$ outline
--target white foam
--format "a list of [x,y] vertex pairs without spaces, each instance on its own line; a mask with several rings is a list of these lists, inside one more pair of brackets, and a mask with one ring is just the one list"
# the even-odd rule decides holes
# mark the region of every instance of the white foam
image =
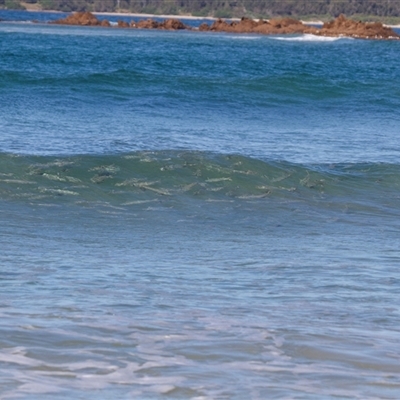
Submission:
[[77,196],[80,194],[78,193],[73,191],[60,189],[50,189],[41,187],[40,186],[39,191],[43,193],[48,193],[58,195],[70,195]]
[[272,39],[278,40],[285,41],[316,42],[332,42],[337,41],[343,39],[351,39],[353,38],[341,37],[333,37],[321,36],[310,34],[305,34],[300,36],[282,37],[275,37]]
[[[248,390],[251,399],[265,399],[265,392],[259,388],[267,386],[281,397],[290,392],[296,392],[305,395],[335,395],[341,397],[364,398],[376,398],[373,387],[370,392],[361,393],[364,381],[377,382],[376,390],[380,390],[380,385],[390,385],[399,375],[395,369],[388,377],[387,368],[392,368],[397,359],[392,360],[381,369],[368,367],[371,361],[371,355],[350,353],[350,362],[338,364],[335,360],[346,360],[347,346],[332,345],[334,337],[328,337],[319,344],[307,334],[284,335],[269,328],[269,320],[250,315],[240,318],[218,315],[199,309],[193,309],[180,312],[175,311],[165,319],[165,311],[155,311],[150,317],[137,315],[133,321],[131,316],[104,315],[101,321],[82,318],[84,314],[78,316],[81,321],[78,330],[73,324],[71,329],[46,327],[29,333],[30,340],[43,339],[44,332],[58,343],[67,339],[73,341],[64,349],[59,347],[41,352],[37,347],[32,351],[22,345],[11,348],[0,348],[0,361],[7,367],[3,369],[14,386],[0,391],[2,398],[19,398],[52,393],[55,398],[67,390],[70,398],[75,398],[77,393],[104,390],[109,393],[113,390],[129,391],[129,398],[160,397],[175,390],[192,391],[194,400],[226,397],[227,387],[231,387],[228,396],[239,390],[239,396]],[[388,349],[394,348],[384,337],[378,354],[387,354]],[[337,387],[320,385],[327,377],[338,382]],[[349,377],[355,378],[354,388],[340,387]],[[367,366],[357,369],[357,378],[354,374],[354,364]],[[279,387],[279,382],[286,382],[284,386]]]
[[15,179],[1,179],[0,182],[8,183],[21,184],[36,184],[36,182],[31,181],[27,181]]

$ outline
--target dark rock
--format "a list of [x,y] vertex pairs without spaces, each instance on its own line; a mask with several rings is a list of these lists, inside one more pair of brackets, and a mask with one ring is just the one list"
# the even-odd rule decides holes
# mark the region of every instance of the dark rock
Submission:
[[137,28],[144,29],[158,29],[160,24],[160,23],[156,21],[151,19],[146,19],[148,20],[142,20],[140,21],[136,24]]
[[210,26],[206,23],[202,23],[199,27],[199,31],[210,31]]
[[102,20],[100,24],[100,26],[105,27],[109,27],[111,26],[110,22],[106,20]]
[[383,24],[379,22],[371,23],[365,23],[360,21],[356,21],[348,19],[342,14],[334,20],[324,24],[323,26],[316,34],[324,36],[343,36],[356,38],[373,39],[400,39],[400,36],[390,28],[383,26]]
[[191,28],[187,26],[180,21],[176,19],[167,19],[160,25],[162,25],[162,29],[170,30],[174,30],[191,29]]
[[71,25],[92,26],[97,26],[101,24],[100,22],[92,13],[88,12],[76,12],[63,19],[60,19],[53,22],[55,24]]
[[121,20],[118,20],[117,22],[117,26],[120,28],[128,28],[130,27],[129,23],[126,22]]
[[[343,15],[340,16],[334,20],[324,24],[321,29],[304,25],[302,22],[291,18],[271,19],[270,21],[260,20],[258,21],[247,18],[243,18],[239,21],[230,22],[220,19],[216,20],[211,26],[205,23],[200,24],[199,31],[229,32],[234,33],[254,33],[270,35],[273,34],[299,34],[306,33],[324,36],[343,36],[356,38],[375,39],[400,39],[400,36],[390,28],[383,26],[380,22],[372,23],[364,23],[360,21],[349,20]],[[191,27],[187,26],[177,19],[169,19],[159,22],[152,19],[148,19],[137,22],[133,21],[130,24],[124,21],[118,21],[117,26],[121,28],[132,28],[151,29],[174,30],[191,29]],[[77,12],[63,19],[52,22],[56,24],[90,26],[100,26],[109,27],[110,23],[106,20],[100,21],[90,12]]]

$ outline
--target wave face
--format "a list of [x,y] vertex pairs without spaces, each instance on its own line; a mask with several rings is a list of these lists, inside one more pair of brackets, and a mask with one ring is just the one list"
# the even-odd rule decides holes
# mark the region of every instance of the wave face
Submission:
[[119,201],[126,195],[138,196],[145,193],[150,195],[180,197],[183,193],[192,196],[238,199],[248,196],[262,197],[289,196],[293,193],[306,196],[308,188],[314,194],[337,196],[341,194],[351,198],[361,191],[364,198],[372,197],[392,190],[396,192],[400,184],[400,166],[387,164],[340,164],[303,166],[282,162],[266,162],[238,155],[221,155],[209,153],[182,151],[153,151],[122,154],[98,156],[88,155],[64,157],[44,156],[19,156],[11,154],[1,154],[0,161],[2,169],[1,178],[3,198],[32,200],[42,192],[45,199],[45,193],[60,195],[65,194],[83,197],[87,196],[101,200],[112,195]]
[[115,155],[87,155],[63,157],[45,156],[19,156],[3,153],[0,157],[0,200],[21,202],[26,204],[81,205],[91,208],[98,208],[107,205],[128,211],[131,206],[146,208],[156,204],[166,207],[179,208],[188,203],[200,206],[205,203],[220,202],[236,207],[245,204],[256,213],[262,210],[262,205],[275,206],[300,202],[315,211],[347,213],[352,210],[377,216],[388,214],[397,215],[399,203],[400,165],[367,163],[361,164],[299,165],[284,162],[267,162],[238,155],[221,155],[210,153],[187,151],[160,151],[156,152],[138,152]]
[[[26,23],[29,13],[0,11],[0,18],[21,22],[0,22],[0,386],[0,398],[59,399],[179,399],[353,398],[358,399],[397,398],[400,391],[399,347],[400,239],[399,43],[356,40],[314,41],[301,36],[281,40],[265,36],[71,27]],[[42,22],[58,16],[45,13],[34,16]]]

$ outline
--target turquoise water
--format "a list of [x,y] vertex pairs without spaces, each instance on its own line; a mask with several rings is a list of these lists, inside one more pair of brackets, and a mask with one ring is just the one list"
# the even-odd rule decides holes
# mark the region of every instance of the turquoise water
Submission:
[[[0,149],[0,398],[21,398],[260,399],[273,398],[329,399],[333,398],[396,399],[400,390],[399,321],[400,272],[399,236],[400,222],[399,105],[399,43],[300,36],[282,37],[70,27],[27,23],[33,14],[2,11],[0,27]],[[54,18],[45,13],[35,15],[40,22]]]

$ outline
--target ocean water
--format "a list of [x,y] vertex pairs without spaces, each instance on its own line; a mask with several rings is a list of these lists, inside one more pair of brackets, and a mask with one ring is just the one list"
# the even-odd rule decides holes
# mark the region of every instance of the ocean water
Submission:
[[60,15],[2,11],[0,29],[0,398],[5,399],[378,399],[398,399],[400,391],[400,85],[399,42],[316,38],[309,35],[277,37],[189,32],[171,32],[56,26],[43,23]]

